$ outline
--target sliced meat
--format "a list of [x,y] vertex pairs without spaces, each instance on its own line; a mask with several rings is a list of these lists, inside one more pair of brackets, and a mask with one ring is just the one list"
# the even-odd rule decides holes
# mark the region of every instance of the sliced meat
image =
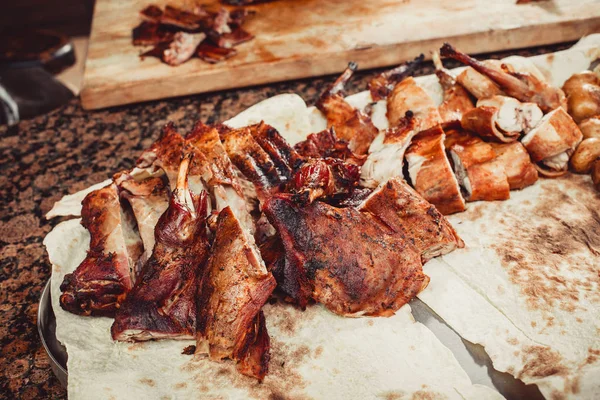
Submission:
[[190,59],[194,54],[199,44],[206,38],[206,34],[202,33],[197,33],[195,34],[183,32],[178,32],[174,35],[173,40],[169,44],[167,48],[163,51],[162,60],[166,63],[173,66],[179,65]]
[[203,42],[196,48],[196,56],[206,62],[211,63],[216,63],[221,62],[237,54],[237,50],[230,48],[226,48],[220,47]]
[[362,213],[353,208],[337,208],[321,202],[315,202],[307,206],[296,204],[289,196],[278,195],[268,200],[264,209],[266,215],[281,237],[285,251],[282,279],[277,285],[301,307],[305,307],[311,297],[335,313],[344,316],[389,316],[409,301],[427,285],[429,279],[422,271],[420,254],[410,242],[384,225],[369,213]]
[[160,24],[152,22],[145,21],[133,29],[132,34],[133,45],[138,46],[147,46],[151,45],[153,46],[172,41],[175,33],[174,31]]
[[[276,286],[275,278],[268,272],[252,235],[246,233],[241,224],[230,208],[226,207],[219,213],[218,222],[212,253],[198,289],[198,324],[196,354],[208,354],[211,359],[216,360],[231,359],[237,361],[247,360],[237,367],[243,373],[261,379],[265,376],[268,366],[269,353],[268,338],[261,309]],[[251,354],[261,349],[263,353]],[[260,343],[266,339],[267,344]]]
[[581,141],[583,136],[580,129],[564,109],[559,108],[547,114],[546,114],[536,127],[529,132],[521,141],[530,155],[533,162],[537,164],[538,171],[544,176],[557,176],[566,173],[570,156]]
[[74,272],[66,275],[60,287],[62,293],[59,300],[62,308],[74,314],[87,315],[113,316],[133,286],[137,276],[138,260],[142,256],[143,246],[133,216],[127,208],[121,207],[117,185],[113,183],[103,188],[92,192],[86,196],[82,203],[82,225],[90,232],[90,246],[86,257]]
[[408,165],[408,170],[412,184],[418,193],[426,200],[434,205],[442,214],[447,215],[465,210],[465,202],[461,194],[460,188],[446,153],[444,132],[439,128],[426,134],[416,135],[406,152],[406,158]]
[[397,126],[405,116],[407,112],[411,112],[415,120],[415,131],[420,132],[436,127],[442,122],[437,106],[431,98],[416,82],[412,77],[405,79],[396,85],[390,94],[387,101],[387,116],[390,127]]
[[503,163],[495,159],[496,155],[491,145],[474,136],[462,131],[453,131],[446,141],[453,163],[457,179],[464,191],[464,196],[467,201],[483,201],[504,200],[510,198],[510,187]]
[[326,116],[328,128],[333,128],[338,138],[349,143],[349,148],[358,155],[366,154],[372,141],[378,135],[378,130],[374,125],[369,117],[359,110],[350,105],[344,98],[342,94],[345,85],[351,77],[357,67],[355,63],[350,63],[348,67],[338,79],[329,87],[324,91],[317,102],[316,107]]
[[459,124],[464,114],[474,108],[474,105],[471,97],[464,87],[457,83],[456,79],[451,72],[444,68],[439,56],[439,52],[433,52],[433,59],[436,69],[436,75],[444,91],[442,103],[438,107],[438,111],[440,115],[443,126],[454,126]]
[[444,216],[430,203],[425,200],[401,178],[392,178],[373,191],[371,195],[357,208],[361,211],[368,212],[372,214],[391,229],[410,240],[418,250],[424,263],[434,257],[448,253],[459,247],[464,247],[464,243]]
[[511,143],[490,143],[494,151],[495,159],[502,164],[511,190],[522,189],[535,183],[538,179],[538,173],[525,148],[520,142],[515,142]]
[[445,43],[440,50],[442,56],[450,57],[472,67],[480,73],[483,74],[495,82],[506,94],[523,102],[532,102],[537,104],[543,112],[547,113],[559,107],[566,108],[566,98],[564,92],[559,88],[554,87],[539,78],[534,74],[517,72],[512,71],[507,68],[498,67],[491,63],[486,64],[476,60],[457,50],[447,43]]
[[403,175],[404,155],[407,149],[416,133],[415,124],[415,120],[412,116],[412,113],[408,113],[408,116],[399,121],[395,126],[380,133],[372,143],[369,150],[369,154],[361,170],[361,185],[372,188],[377,187],[380,183],[385,182],[391,178]]
[[207,197],[205,192],[197,195],[189,190],[187,183],[187,174],[190,160],[187,156],[182,162],[175,190],[172,194],[168,208],[158,221],[155,232],[155,244],[152,255],[143,268],[140,276],[135,285],[117,312],[111,329],[112,339],[122,341],[142,341],[167,338],[172,339],[194,339],[196,331],[196,293],[199,277],[205,265],[208,254],[209,243],[206,235]]
[[413,73],[424,61],[424,55],[421,54],[413,60],[402,64],[395,68],[384,72],[378,75],[369,82],[368,87],[373,101],[378,101],[387,98],[396,84]]

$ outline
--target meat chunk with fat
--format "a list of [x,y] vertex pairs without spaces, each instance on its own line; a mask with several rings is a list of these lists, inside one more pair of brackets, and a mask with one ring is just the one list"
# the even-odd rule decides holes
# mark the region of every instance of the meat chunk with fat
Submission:
[[407,112],[411,112],[415,121],[415,128],[416,132],[420,132],[428,130],[441,124],[442,120],[436,104],[433,100],[416,82],[412,77],[405,79],[396,85],[390,94],[387,101],[387,117],[391,128],[400,123],[403,118],[405,118]]
[[531,160],[524,146],[519,142],[511,143],[490,143],[493,149],[495,155],[495,159],[502,164],[511,190],[522,189],[535,183],[538,179],[538,172]]

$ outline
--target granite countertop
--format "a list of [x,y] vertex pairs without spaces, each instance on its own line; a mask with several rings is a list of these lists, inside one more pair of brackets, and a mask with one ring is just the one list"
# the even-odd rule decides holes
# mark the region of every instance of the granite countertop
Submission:
[[[328,77],[294,81],[258,87],[206,94],[96,111],[84,111],[77,99],[47,115],[41,116],[10,128],[0,127],[0,342],[1,349],[0,370],[0,398],[38,399],[45,398],[66,398],[66,391],[54,376],[36,329],[36,316],[40,294],[50,275],[51,267],[42,242],[44,237],[62,218],[46,221],[44,216],[63,195],[70,194],[102,181],[121,170],[131,168],[139,154],[157,138],[163,125],[172,120],[183,133],[199,119],[210,124],[228,119],[257,102],[277,94],[289,92],[300,94],[310,105],[314,103],[320,93],[335,77]],[[350,94],[366,89],[367,82],[379,71],[358,72],[346,91]],[[547,47],[487,55],[494,58],[515,54],[526,56],[564,49],[571,45],[556,45]],[[428,63],[417,74],[432,73],[432,66]]]

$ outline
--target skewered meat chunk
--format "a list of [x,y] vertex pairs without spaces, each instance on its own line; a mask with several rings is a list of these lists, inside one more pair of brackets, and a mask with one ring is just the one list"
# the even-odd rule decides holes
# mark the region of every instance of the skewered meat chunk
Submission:
[[475,133],[481,137],[495,141],[507,143],[517,140],[522,131],[528,132],[541,120],[543,113],[535,103],[522,103],[513,98],[504,96],[493,96],[493,97],[481,100],[477,103],[477,107],[464,114],[461,122],[462,128]]
[[415,120],[409,111],[408,116],[399,121],[395,126],[384,131],[378,135],[372,143],[369,150],[369,154],[361,170],[361,182],[363,186],[373,188],[391,178],[403,175],[403,166],[404,154],[416,133],[415,126]]
[[438,107],[438,111],[440,115],[443,126],[453,126],[459,124],[464,114],[474,108],[474,105],[471,97],[464,87],[457,83],[456,79],[451,72],[444,68],[439,56],[439,52],[433,52],[433,59],[436,70],[435,73],[444,91],[442,103]]
[[507,176],[504,170],[504,164],[499,160],[495,159],[495,153],[491,145],[465,132],[453,131],[446,141],[453,163],[455,172],[459,183],[464,190],[466,201],[483,201],[504,200],[510,198],[510,187]]
[[289,145],[273,127],[263,123],[242,128],[227,130],[220,134],[224,147],[230,159],[246,178],[252,182],[256,188],[258,196],[261,201],[280,190],[290,179],[294,170],[304,162],[303,158]]
[[378,101],[387,98],[396,84],[413,73],[424,61],[424,55],[421,54],[413,60],[402,64],[395,68],[384,72],[375,77],[369,82],[368,87],[373,101]]
[[387,106],[387,115],[390,127],[393,127],[401,122],[401,120],[405,117],[407,112],[412,112],[415,122],[415,128],[416,132],[424,131],[433,128],[441,123],[442,121],[437,107],[431,98],[416,82],[412,77],[408,77],[396,85],[388,97]]
[[[198,289],[198,324],[196,354],[208,354],[212,360],[230,359],[240,361],[246,358],[248,352],[263,349],[263,354],[257,357],[250,357],[248,363],[253,364],[252,360],[258,360],[257,368],[245,366],[240,372],[262,379],[266,373],[269,359],[268,336],[265,327],[261,309],[276,286],[275,278],[267,270],[252,236],[245,231],[241,223],[230,208],[226,207],[219,213],[217,229],[209,260]],[[265,329],[262,335],[266,335],[266,345],[256,342],[256,335],[261,329]],[[259,347],[254,350],[250,350],[256,343]]]
[[426,200],[434,205],[442,214],[447,215],[465,210],[465,202],[461,194],[459,185],[446,154],[445,142],[445,133],[439,128],[428,133],[415,136],[406,153],[406,158],[408,165],[408,170],[412,184],[418,193]]
[[582,139],[582,133],[576,124],[563,108],[559,108],[545,115],[538,125],[527,134],[521,141],[529,153],[533,162],[537,164],[538,172],[545,176],[559,176],[567,172],[569,158]]
[[62,308],[74,314],[112,316],[133,286],[137,275],[138,260],[142,254],[143,248],[133,216],[127,208],[121,208],[117,185],[113,183],[103,188],[92,192],[86,196],[82,203],[82,224],[90,233],[90,247],[86,257],[74,272],[66,275],[60,287],[61,292],[60,303]]
[[504,92],[490,79],[477,71],[471,67],[466,67],[457,77],[457,82],[467,90],[472,95],[478,100],[500,95],[504,95]]
[[493,148],[496,160],[502,164],[511,190],[520,189],[531,185],[538,180],[538,172],[531,160],[529,155],[524,147],[520,142],[504,143],[495,143],[491,142],[490,144]]
[[358,155],[363,155],[367,152],[371,143],[378,133],[378,129],[373,124],[370,118],[361,111],[355,108],[346,101],[342,94],[345,85],[349,80],[358,66],[351,62],[348,67],[336,81],[324,91],[317,102],[316,107],[326,116],[328,129],[333,127],[338,138],[348,142],[350,149]]
[[576,123],[580,123],[589,118],[600,115],[600,79],[596,74],[591,71],[587,71],[577,74],[575,74],[568,79],[562,87],[567,97],[568,111]]
[[536,75],[528,73],[518,73],[506,68],[498,67],[491,63],[485,64],[457,50],[447,43],[445,43],[440,50],[442,56],[453,58],[463,63],[472,67],[477,71],[485,75],[496,83],[506,94],[523,102],[532,102],[537,104],[543,112],[547,113],[559,107],[566,108],[566,100],[564,92],[559,88],[553,87],[546,82],[539,79]]
[[166,338],[173,339],[194,339],[196,331],[196,293],[198,277],[206,262],[209,244],[206,236],[207,196],[205,191],[198,195],[188,190],[187,177],[190,160],[187,156],[181,163],[176,187],[170,199],[169,207],[159,220],[155,232],[155,244],[152,255],[143,268],[139,278],[116,314],[111,333],[114,340],[125,341],[141,341]]
[[282,279],[277,285],[301,307],[305,307],[311,298],[321,303],[336,314],[347,316],[369,315],[374,316],[390,316],[426,287],[429,279],[422,271],[420,254],[410,242],[384,225],[369,213],[362,213],[353,208],[337,208],[321,202],[315,202],[307,206],[298,205],[288,195],[277,195],[268,200],[264,208],[265,213],[281,237],[285,251]]
[[155,240],[154,235],[156,226],[160,217],[167,209],[169,202],[169,194],[168,187],[165,183],[162,177],[151,176],[147,177],[141,176],[133,176],[127,173],[123,173],[115,176],[114,180],[119,188],[121,198],[125,199],[130,205],[136,220],[140,236],[143,243],[144,250],[143,254],[140,258],[140,263],[143,265],[151,255],[154,247]]
[[415,246],[421,255],[423,262],[437,256],[449,253],[458,247],[464,247],[464,243],[444,216],[431,204],[424,199],[401,178],[392,178],[378,187],[358,208],[360,211],[369,212],[394,231],[409,239]]

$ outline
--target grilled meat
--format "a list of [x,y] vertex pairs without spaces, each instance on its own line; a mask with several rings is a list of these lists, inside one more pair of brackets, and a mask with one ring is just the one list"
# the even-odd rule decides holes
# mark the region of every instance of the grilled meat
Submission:
[[171,196],[168,208],[158,221],[155,232],[155,244],[152,255],[143,268],[140,277],[116,314],[111,330],[113,339],[123,341],[141,341],[166,338],[173,339],[194,339],[196,331],[196,305],[195,301],[198,279],[207,259],[209,243],[206,236],[207,196],[205,192],[196,195],[188,189],[187,176],[190,160],[187,156],[181,163],[176,188]]
[[412,184],[418,193],[426,200],[434,205],[442,214],[447,215],[465,210],[465,202],[461,194],[459,185],[446,154],[445,142],[445,134],[440,127],[424,134],[420,134],[413,138],[412,143],[406,151],[406,158],[408,165],[408,170]]
[[413,60],[400,65],[393,69],[383,72],[371,80],[368,85],[369,90],[373,101],[378,101],[387,98],[396,84],[412,74],[424,61],[424,55],[421,54]]
[[387,106],[387,115],[390,127],[397,126],[405,116],[407,112],[411,112],[415,120],[415,129],[417,133],[433,128],[442,123],[442,121],[437,107],[431,98],[416,82],[412,77],[408,77],[396,85],[388,97]]
[[[242,373],[262,379],[267,372],[268,356],[268,336],[260,310],[276,286],[275,278],[267,270],[252,236],[246,232],[230,208],[226,207],[219,214],[216,233],[209,260],[198,289],[198,300],[197,341],[196,354],[208,354],[212,360],[230,359],[238,361],[247,360],[239,366]],[[267,340],[266,345],[261,342]],[[259,354],[248,354],[255,352]]]
[[433,52],[433,61],[436,69],[435,73],[444,91],[443,102],[438,106],[438,110],[441,120],[443,126],[453,126],[459,124],[464,114],[474,108],[473,102],[470,95],[463,86],[457,83],[456,79],[451,72],[444,68],[439,56],[439,52]]
[[335,198],[338,200],[349,196],[357,185],[360,177],[360,167],[354,164],[348,163],[338,159],[327,158],[325,159],[310,159],[296,170],[287,188],[291,192],[296,193],[295,200],[304,204],[313,202],[318,198]]
[[113,184],[92,192],[86,196],[82,203],[82,224],[90,233],[90,247],[86,257],[74,272],[66,275],[60,287],[61,292],[60,303],[62,308],[74,314],[112,316],[133,286],[137,275],[138,261],[144,249],[132,214],[126,207],[121,207],[117,185]]
[[350,149],[358,155],[363,155],[367,152],[371,143],[378,133],[378,129],[373,124],[370,118],[362,112],[349,104],[344,98],[342,94],[345,85],[351,77],[357,66],[355,63],[350,63],[348,67],[336,81],[324,91],[317,102],[316,106],[325,116],[327,120],[327,124],[329,128],[333,127],[338,138],[348,142]]
[[495,159],[502,164],[511,190],[520,189],[534,184],[538,179],[538,173],[525,148],[520,142],[514,142],[512,143],[490,143],[493,149],[495,155]]
[[428,277],[422,273],[420,254],[409,241],[390,229],[369,213],[362,213],[353,208],[337,208],[319,201],[305,206],[296,204],[288,195],[276,195],[266,202],[264,212],[281,237],[285,251],[283,270],[280,274],[282,278],[277,285],[301,307],[305,307],[311,298],[321,303],[336,314],[347,316],[369,315],[374,316],[389,316],[410,300],[428,284]]
[[356,154],[349,149],[348,142],[338,139],[333,128],[329,128],[320,132],[311,134],[303,141],[296,144],[294,148],[302,157],[309,158],[334,158],[349,162],[360,166],[365,162],[366,156],[364,155],[360,156]]
[[466,67],[457,77],[457,82],[469,92],[474,97],[479,100],[484,99],[498,95],[504,95],[504,93],[493,80],[475,70],[471,67]]

